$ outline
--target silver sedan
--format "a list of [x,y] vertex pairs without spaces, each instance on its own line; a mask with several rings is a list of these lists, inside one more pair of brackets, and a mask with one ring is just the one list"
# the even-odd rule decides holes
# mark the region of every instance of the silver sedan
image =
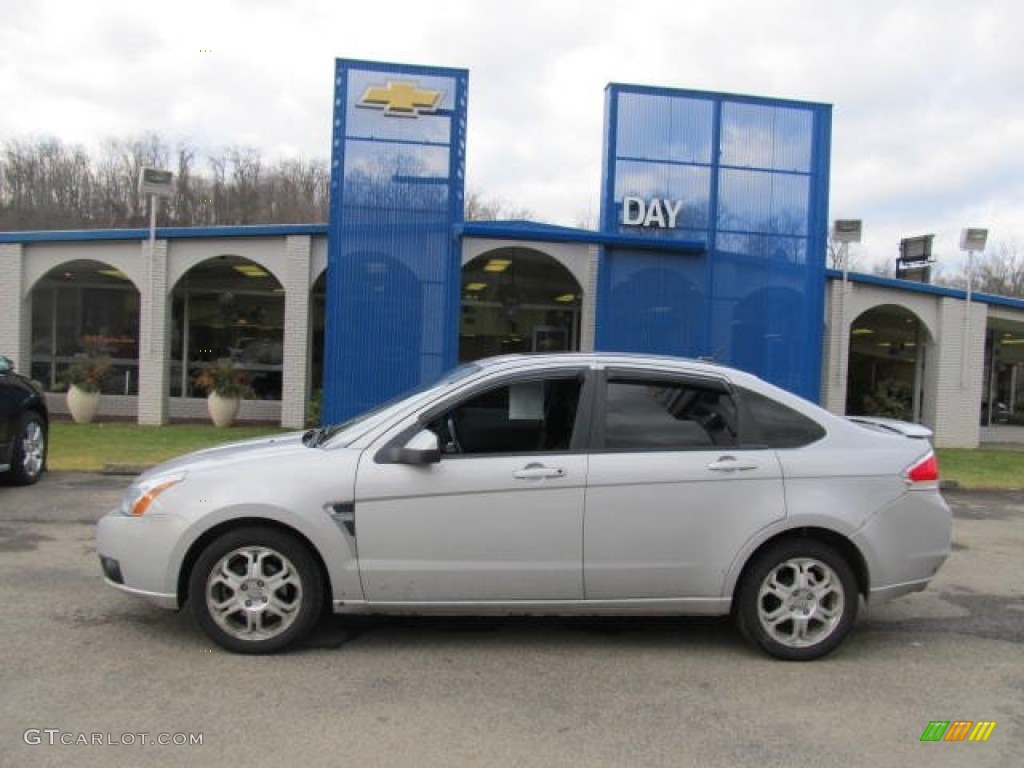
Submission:
[[927,429],[898,421],[841,418],[742,371],[708,363],[638,355],[580,354],[500,357],[465,365],[440,381],[345,423],[317,430],[237,443],[184,456],[147,471],[128,489],[121,505],[98,523],[96,546],[107,582],[172,610],[188,605],[199,625],[220,646],[243,653],[270,653],[299,641],[314,628],[326,604],[338,613],[577,615],[732,614],[744,635],[780,659],[809,660],[833,651],[852,630],[861,600],[880,601],[925,588],[950,551],[951,515],[938,490],[938,469]]

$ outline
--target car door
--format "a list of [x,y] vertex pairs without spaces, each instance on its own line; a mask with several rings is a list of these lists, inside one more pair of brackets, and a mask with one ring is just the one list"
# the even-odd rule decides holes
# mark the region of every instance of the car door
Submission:
[[16,399],[18,392],[14,386],[8,381],[8,375],[0,362],[0,471],[7,470],[10,458],[18,412]]
[[742,448],[740,409],[727,383],[721,380],[624,370],[606,372],[595,406],[594,449],[590,458],[584,530],[584,570],[586,599],[600,600],[634,598],[709,598],[721,596],[725,574],[744,543],[757,531],[785,515],[782,476],[777,458],[773,450]]
[[389,461],[387,450],[365,452],[356,479],[355,525],[360,571],[366,599],[371,602],[462,602],[582,599],[582,523],[587,461],[581,414],[587,377],[583,370],[575,369],[547,375],[518,376],[490,383],[426,413],[398,439],[405,440],[423,426],[435,434],[443,451],[438,462],[419,466]]

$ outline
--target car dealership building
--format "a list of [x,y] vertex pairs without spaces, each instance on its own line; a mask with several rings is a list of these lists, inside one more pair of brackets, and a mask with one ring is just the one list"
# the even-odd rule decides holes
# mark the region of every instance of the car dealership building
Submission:
[[314,392],[323,391],[323,418],[336,421],[440,374],[460,362],[500,353],[599,349],[708,357],[748,370],[839,413],[871,413],[917,420],[933,428],[940,446],[977,446],[982,422],[1024,410],[1024,301],[962,292],[925,284],[826,270],[831,107],[823,104],[615,84],[606,88],[601,223],[597,232],[528,222],[463,222],[467,71],[339,60],[336,68],[330,223],[323,225],[158,229],[151,244],[147,230],[0,233],[0,351],[52,391],[75,353],[100,349],[116,363],[100,412],[149,424],[205,417],[205,403],[191,380],[204,365],[227,356],[247,373],[256,395],[244,403],[239,417],[302,427]]

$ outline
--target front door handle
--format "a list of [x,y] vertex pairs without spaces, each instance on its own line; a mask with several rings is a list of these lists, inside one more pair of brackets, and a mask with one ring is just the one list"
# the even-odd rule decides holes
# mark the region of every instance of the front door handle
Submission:
[[738,460],[732,456],[721,456],[718,460],[706,466],[711,471],[723,472],[746,471],[757,469],[760,466],[755,462]]
[[541,464],[531,463],[513,473],[513,478],[521,480],[532,480],[565,477],[565,469],[554,467],[547,467]]

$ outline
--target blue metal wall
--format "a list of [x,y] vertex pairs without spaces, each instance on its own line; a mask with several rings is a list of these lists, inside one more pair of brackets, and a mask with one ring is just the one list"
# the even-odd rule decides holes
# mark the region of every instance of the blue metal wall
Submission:
[[[828,105],[740,96],[612,84],[606,92],[605,153],[603,164],[602,231],[609,234],[642,236],[648,240],[645,250],[605,246],[599,270],[597,348],[711,357],[755,373],[811,400],[819,397],[822,343],[831,111]],[[623,224],[624,198],[681,200],[675,228]],[[652,250],[650,237],[664,244]]]
[[324,395],[322,418],[325,424],[340,421],[439,375],[456,364],[459,314],[460,258],[453,228],[463,217],[465,143],[468,71],[460,70],[340,60],[336,62],[327,288],[327,317],[324,356]]

